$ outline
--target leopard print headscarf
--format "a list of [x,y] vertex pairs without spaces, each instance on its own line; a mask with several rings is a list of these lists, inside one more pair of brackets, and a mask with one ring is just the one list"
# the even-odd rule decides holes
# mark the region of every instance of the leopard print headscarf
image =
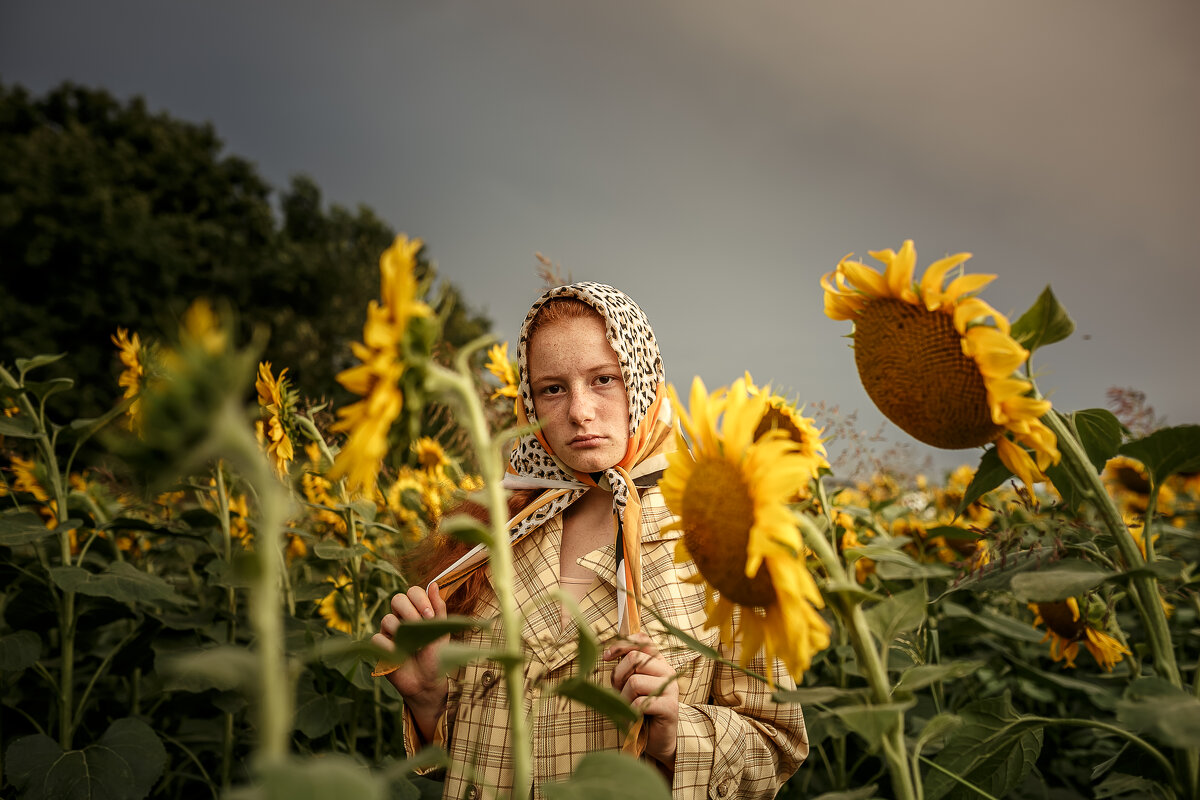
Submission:
[[[533,503],[508,522],[513,544],[579,499],[593,486],[612,492],[615,540],[617,547],[618,618],[621,634],[640,630],[636,599],[640,591],[640,505],[637,488],[653,485],[666,465],[665,453],[671,445],[672,412],[665,390],[663,365],[653,332],[642,310],[630,297],[610,286],[590,281],[549,289],[533,303],[520,332],[518,343],[519,392],[518,423],[536,423],[536,415],[528,373],[528,347],[531,325],[541,307],[552,300],[570,298],[585,302],[599,313],[605,324],[606,337],[618,358],[628,400],[630,441],[624,458],[614,466],[597,474],[577,473],[558,460],[534,433],[521,437],[511,453],[505,485],[509,489],[547,488]],[[486,552],[471,552],[437,578],[439,585],[451,591],[486,559]]]

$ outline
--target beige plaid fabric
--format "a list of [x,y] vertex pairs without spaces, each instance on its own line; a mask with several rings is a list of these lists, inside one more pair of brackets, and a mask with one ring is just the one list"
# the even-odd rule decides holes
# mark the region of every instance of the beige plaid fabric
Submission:
[[[643,614],[644,629],[679,675],[680,717],[673,795],[680,798],[771,798],[808,754],[808,742],[800,706],[773,704],[767,686],[701,656],[667,634],[649,611]],[[575,627],[561,625],[561,606],[548,594],[557,588],[561,516],[519,543],[514,554],[517,605],[524,615],[525,705],[530,719],[533,743],[533,798],[541,798],[540,784],[567,779],[580,759],[591,751],[621,749],[620,733],[605,717],[576,702],[552,695],[553,686],[577,673]],[[492,798],[511,789],[508,707],[499,663],[484,658],[450,675],[447,711],[438,724],[434,743],[446,749],[454,761],[446,773],[445,798]],[[671,518],[657,487],[644,494],[642,514],[642,559],[644,607],[652,608],[680,628],[736,661],[737,648],[720,648],[716,629],[704,629],[704,588],[682,581],[696,570],[691,562],[675,565],[673,557],[680,531],[659,531]],[[608,545],[578,561],[601,578],[580,602],[581,612],[603,646],[617,635],[614,545]],[[461,642],[485,650],[497,648],[502,635],[497,624],[491,631],[466,634]],[[589,680],[610,688],[614,662],[599,661]],[[405,712],[405,744],[411,755],[422,747],[410,716]],[[493,593],[487,591],[475,613],[486,619],[500,613]],[[774,664],[776,684],[782,689],[795,687],[778,662]],[[762,654],[749,665],[755,672],[767,673]]]

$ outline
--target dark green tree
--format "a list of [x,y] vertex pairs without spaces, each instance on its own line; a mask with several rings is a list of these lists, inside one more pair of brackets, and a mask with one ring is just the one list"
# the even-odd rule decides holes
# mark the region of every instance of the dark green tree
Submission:
[[[360,336],[367,302],[378,294],[378,258],[395,233],[368,208],[323,207],[320,190],[310,178],[299,176],[280,194],[278,215],[271,206],[272,189],[248,160],[222,153],[225,147],[210,124],[199,125],[149,111],[141,97],[122,103],[104,91],[65,84],[36,99],[21,87],[0,85],[0,359],[8,361],[41,353],[70,352],[60,368],[80,387],[59,410],[65,417],[96,415],[111,407],[120,393],[114,379],[117,367],[110,337],[120,325],[150,337],[169,326],[195,297],[229,301],[237,310],[244,326],[267,325],[272,333],[266,355],[278,369],[287,366],[302,394],[344,400],[333,376],[351,361],[347,342]],[[454,287],[446,288],[454,305],[447,331],[448,343],[454,347],[489,330],[489,322],[465,306]]]

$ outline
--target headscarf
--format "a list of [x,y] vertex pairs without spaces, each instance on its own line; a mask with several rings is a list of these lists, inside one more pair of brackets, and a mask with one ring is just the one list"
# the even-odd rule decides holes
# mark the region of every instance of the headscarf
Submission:
[[[665,390],[664,371],[655,336],[643,311],[630,297],[610,286],[589,281],[549,289],[534,302],[522,326],[518,342],[519,391],[518,422],[523,425],[537,423],[536,411],[529,381],[528,350],[533,322],[543,305],[557,299],[577,299],[594,308],[604,321],[606,339],[618,357],[628,401],[629,439],[624,457],[613,467],[594,473],[576,473],[555,456],[539,431],[521,437],[512,451],[504,485],[511,489],[547,489],[508,523],[512,544],[573,504],[594,486],[612,492],[617,585],[618,631],[622,636],[641,630],[636,598],[641,594],[640,553],[641,506],[637,489],[655,484],[666,464],[665,454],[672,444],[672,411]],[[470,551],[436,578],[445,595],[451,593],[476,569],[486,564],[487,553],[482,544]]]

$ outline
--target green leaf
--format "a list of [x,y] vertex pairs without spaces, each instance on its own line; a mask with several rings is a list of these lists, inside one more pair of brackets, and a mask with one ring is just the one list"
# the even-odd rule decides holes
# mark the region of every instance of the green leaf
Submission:
[[994,797],[1005,797],[1020,783],[1036,761],[1042,746],[1042,723],[1032,720],[1023,720],[1013,710],[1008,694],[1002,697],[992,698],[969,705],[959,710],[964,723],[933,761],[945,771],[931,770],[925,777],[925,800],[941,800],[946,797],[963,798],[978,798],[977,794],[945,773],[956,775],[985,790]]
[[1163,800],[1173,800],[1176,796],[1173,791],[1151,780],[1141,777],[1119,773],[1114,773],[1094,788],[1094,797],[1098,800],[1107,800],[1111,798],[1129,798],[1129,800],[1147,800],[1151,798],[1157,798]]
[[258,663],[253,653],[240,647],[223,645],[169,656],[159,656],[156,662],[164,680],[164,688],[171,691],[201,692],[213,689],[224,691],[247,688],[257,673]]
[[908,668],[901,675],[894,689],[897,692],[913,692],[937,682],[965,677],[974,673],[985,663],[981,661],[957,661],[944,664],[932,664],[920,665]]
[[818,686],[791,690],[777,691],[772,696],[773,701],[777,703],[799,703],[803,705],[829,705],[838,701],[851,700],[859,703],[866,701],[870,691],[866,689],[845,689],[829,686]]
[[29,511],[17,511],[0,515],[0,546],[13,547],[38,541],[43,538],[53,535],[54,531],[47,528],[42,520],[36,513]]
[[19,372],[19,380],[23,383],[26,374],[30,371],[37,368],[51,364],[65,357],[67,352],[52,355],[48,354],[43,354],[27,359],[21,358],[15,359],[15,365]]
[[1200,425],[1183,425],[1159,430],[1141,439],[1126,443],[1119,450],[1120,454],[1136,459],[1146,467],[1155,485],[1161,485],[1166,478],[1175,473],[1200,471]]
[[919,755],[927,744],[932,741],[945,736],[963,725],[962,717],[949,713],[939,713],[929,720],[922,729],[913,748],[914,756]]
[[1070,420],[1094,468],[1099,472],[1110,459],[1118,453],[1122,439],[1122,426],[1116,416],[1106,409],[1084,409],[1072,413]]
[[881,603],[875,605],[866,611],[866,617],[869,628],[881,644],[888,646],[899,634],[913,630],[920,626],[926,618],[927,597],[924,584],[919,584],[910,589],[895,595]]
[[974,502],[989,492],[999,487],[1014,474],[1000,459],[997,450],[994,446],[985,450],[976,471],[961,500],[956,511],[956,516],[961,514]]
[[319,558],[326,560],[348,561],[355,557],[361,557],[370,553],[369,549],[364,545],[360,543],[350,547],[344,547],[333,541],[322,541],[313,548],[314,554]]
[[488,528],[476,518],[466,514],[456,514],[443,520],[439,526],[439,533],[444,533],[452,536],[466,543],[474,545],[478,544],[491,545],[493,538]]
[[543,783],[541,787],[543,795],[549,800],[628,800],[635,798],[642,800],[671,800],[671,791],[658,771],[645,762],[619,752],[590,752],[580,761],[572,775],[567,781],[556,783]]
[[812,799],[814,800],[872,800],[877,797],[878,784],[871,784],[866,786],[844,791],[836,791],[824,793]]
[[394,650],[388,660],[394,664],[401,664],[421,649],[442,637],[470,630],[485,629],[491,624],[486,620],[478,620],[463,616],[448,616],[448,617],[406,622],[398,628],[393,638]]
[[954,603],[946,602],[942,607],[947,618],[968,618],[994,633],[1014,640],[1035,643],[1041,643],[1044,633],[1032,627],[1032,619],[1029,624],[1020,622],[1007,615],[1003,615],[989,609],[976,613]]
[[41,639],[35,632],[23,630],[0,638],[0,675],[11,676],[33,665],[41,655]]
[[[332,798],[352,798],[356,800],[385,800],[389,798],[388,789],[383,782],[372,775],[367,767],[347,755],[339,753],[324,753],[318,758],[289,757],[285,762],[259,768],[254,786],[242,788],[222,795],[228,800],[328,800]],[[392,779],[411,785],[406,779],[397,776]]]
[[63,377],[58,377],[47,381],[31,382],[26,382],[24,388],[31,394],[43,401],[55,394],[69,389],[74,386],[74,379]]
[[829,713],[841,720],[847,727],[865,740],[871,753],[878,751],[883,738],[898,725],[902,724],[904,713],[916,703],[909,701],[882,705],[840,706],[831,708]]
[[594,684],[582,677],[576,676],[565,680],[556,685],[552,695],[566,697],[582,704],[605,716],[623,733],[640,717],[639,712],[626,702],[622,696],[611,689]]
[[50,569],[51,578],[55,584],[65,591],[72,591],[89,596],[106,597],[124,603],[144,603],[153,604],[164,602],[180,605],[194,605],[195,601],[177,593],[172,585],[159,576],[142,572],[127,562],[117,562],[109,565],[104,573],[94,574],[78,566],[61,566]]
[[1080,596],[1117,574],[1089,562],[1075,559],[1065,559],[1051,566],[1034,571],[1014,575],[1011,581],[1011,591],[1017,599],[1023,602],[1052,602]]
[[24,416],[19,416],[11,418],[0,416],[0,436],[29,439],[37,438],[38,434],[33,427]]
[[14,741],[5,753],[9,780],[22,794],[23,800],[140,800],[146,796],[163,771],[166,760],[166,752],[159,738],[147,724],[131,717],[113,721],[99,741],[80,750],[63,751],[56,742],[42,734],[22,737]]
[[1200,700],[1160,678],[1150,677],[1139,679],[1129,686],[1125,697],[1117,703],[1117,717],[1119,721],[1137,731],[1144,731],[1160,742],[1173,748],[1191,748],[1200,747]]
[[1075,328],[1074,322],[1060,304],[1048,285],[1035,302],[1011,327],[1011,336],[1031,353],[1039,348],[1065,339],[1073,333]]
[[326,734],[339,722],[343,704],[350,701],[325,692],[319,692],[315,689],[311,674],[300,681],[297,690],[294,728],[313,740]]

